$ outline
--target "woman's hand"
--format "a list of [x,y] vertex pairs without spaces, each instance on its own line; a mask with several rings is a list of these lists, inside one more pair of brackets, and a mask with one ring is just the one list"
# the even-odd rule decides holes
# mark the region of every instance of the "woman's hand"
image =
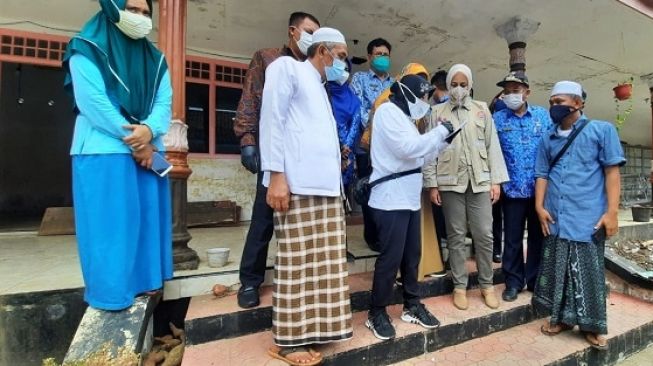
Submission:
[[290,197],[290,191],[284,173],[278,172],[271,172],[269,185],[266,197],[267,204],[275,211],[284,212],[289,209]]
[[431,202],[439,206],[443,205],[442,204],[441,197],[438,188],[433,187],[433,188],[430,189],[430,196]]
[[129,145],[132,150],[136,151],[140,150],[150,143],[153,137],[152,133],[150,129],[147,125],[139,124],[141,125],[128,125],[124,125],[123,128],[127,130],[131,130],[133,132],[122,140]]
[[142,148],[133,152],[132,155],[136,162],[144,168],[150,169],[152,165],[152,157],[155,152],[154,145],[148,144]]

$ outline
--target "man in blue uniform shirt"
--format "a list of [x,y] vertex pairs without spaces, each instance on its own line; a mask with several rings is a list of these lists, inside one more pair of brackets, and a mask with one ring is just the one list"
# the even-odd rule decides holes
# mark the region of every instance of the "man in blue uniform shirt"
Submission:
[[[503,301],[514,301],[526,284],[528,290],[533,291],[539,266],[541,247],[543,237],[535,208],[535,163],[538,147],[543,135],[549,130],[552,124],[548,111],[544,108],[526,103],[530,93],[528,80],[524,72],[512,72],[496,85],[503,88],[502,99],[507,108],[495,112],[493,116],[510,179],[502,188],[505,194],[502,202],[504,226],[504,245],[502,265],[506,286],[502,295]],[[526,263],[524,263],[523,236],[525,224],[528,230]]]

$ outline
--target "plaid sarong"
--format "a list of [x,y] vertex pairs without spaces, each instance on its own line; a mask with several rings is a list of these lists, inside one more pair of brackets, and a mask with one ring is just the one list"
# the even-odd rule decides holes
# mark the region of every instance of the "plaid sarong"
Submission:
[[292,195],[288,212],[275,212],[274,217],[275,232],[278,242],[278,249],[275,263],[273,293],[273,326],[272,331],[275,343],[279,346],[296,346],[317,343],[327,343],[351,338],[353,334],[352,319],[347,278],[345,217],[342,200],[338,197],[302,196]]

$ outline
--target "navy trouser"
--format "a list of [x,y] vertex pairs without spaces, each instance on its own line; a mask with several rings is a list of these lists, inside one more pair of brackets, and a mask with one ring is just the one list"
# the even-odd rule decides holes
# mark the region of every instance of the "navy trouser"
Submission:
[[[530,291],[534,288],[540,264],[543,236],[539,220],[535,210],[535,203],[534,198],[519,199],[504,197],[503,202],[504,232],[504,247],[502,261],[502,269],[505,279],[506,287],[522,290],[525,284]],[[526,263],[524,263],[523,239],[525,225],[528,231],[527,246],[527,254]]]
[[[370,248],[377,251],[379,250],[377,247],[379,239],[373,218],[372,209],[365,203],[361,205],[364,226],[363,230],[363,235],[364,239]],[[370,156],[368,153],[356,153],[357,177],[360,178],[370,175],[372,171]]]
[[371,315],[375,315],[385,310],[385,307],[391,303],[397,270],[399,269],[403,283],[403,290],[404,306],[419,304],[419,287],[417,279],[418,266],[421,258],[421,244],[420,211],[400,210],[393,210],[387,211],[370,208],[379,237],[380,254],[376,259],[371,298]]
[[493,205],[492,208],[493,223],[492,227],[493,235],[493,255],[501,255],[502,251],[503,228],[502,207],[504,197],[502,191],[500,200]]
[[263,283],[265,274],[267,254],[270,241],[274,232],[273,217],[273,209],[266,203],[267,188],[262,184],[263,172],[259,172],[257,178],[257,186],[255,200],[253,206],[250,225],[242,255],[239,274],[240,280],[242,286],[253,286],[258,287]]

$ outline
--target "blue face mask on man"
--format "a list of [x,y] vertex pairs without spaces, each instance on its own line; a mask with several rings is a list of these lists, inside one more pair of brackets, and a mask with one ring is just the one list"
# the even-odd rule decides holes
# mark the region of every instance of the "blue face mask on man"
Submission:
[[332,66],[325,66],[325,73],[327,81],[332,81],[336,82],[342,86],[349,78],[349,74],[346,70],[347,64],[343,61],[336,57],[329,51],[334,60]]

